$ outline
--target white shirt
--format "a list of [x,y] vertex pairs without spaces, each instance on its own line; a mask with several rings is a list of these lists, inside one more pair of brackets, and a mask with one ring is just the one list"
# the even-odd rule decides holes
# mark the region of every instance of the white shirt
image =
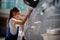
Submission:
[[10,31],[12,35],[15,35],[17,32],[17,26],[21,26],[20,25],[14,24],[16,20],[17,21],[21,21],[19,20],[14,19],[16,18],[11,18],[9,22]]

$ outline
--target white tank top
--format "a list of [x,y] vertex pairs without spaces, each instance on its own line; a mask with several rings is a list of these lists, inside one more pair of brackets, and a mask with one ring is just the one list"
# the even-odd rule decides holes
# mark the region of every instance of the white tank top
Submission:
[[10,31],[12,35],[15,35],[17,32],[17,27],[21,25],[14,24],[16,20],[17,21],[21,21],[19,20],[14,19],[16,18],[11,18],[9,22]]

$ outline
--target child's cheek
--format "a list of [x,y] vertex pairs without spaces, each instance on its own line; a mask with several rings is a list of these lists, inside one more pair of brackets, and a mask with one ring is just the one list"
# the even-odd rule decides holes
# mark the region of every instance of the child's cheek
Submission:
[[20,18],[20,15],[18,15],[17,18]]

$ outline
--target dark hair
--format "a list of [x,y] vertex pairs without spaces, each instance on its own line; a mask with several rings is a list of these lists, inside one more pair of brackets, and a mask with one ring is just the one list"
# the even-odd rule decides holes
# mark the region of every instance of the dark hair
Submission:
[[18,11],[19,13],[19,9],[15,7],[14,8],[10,10],[10,13],[8,21],[13,17],[13,12],[15,12],[15,15]]

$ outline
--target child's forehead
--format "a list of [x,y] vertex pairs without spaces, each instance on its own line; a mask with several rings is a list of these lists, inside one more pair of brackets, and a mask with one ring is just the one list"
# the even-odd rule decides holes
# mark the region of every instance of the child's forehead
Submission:
[[16,13],[19,14],[20,14],[20,10],[19,12]]

